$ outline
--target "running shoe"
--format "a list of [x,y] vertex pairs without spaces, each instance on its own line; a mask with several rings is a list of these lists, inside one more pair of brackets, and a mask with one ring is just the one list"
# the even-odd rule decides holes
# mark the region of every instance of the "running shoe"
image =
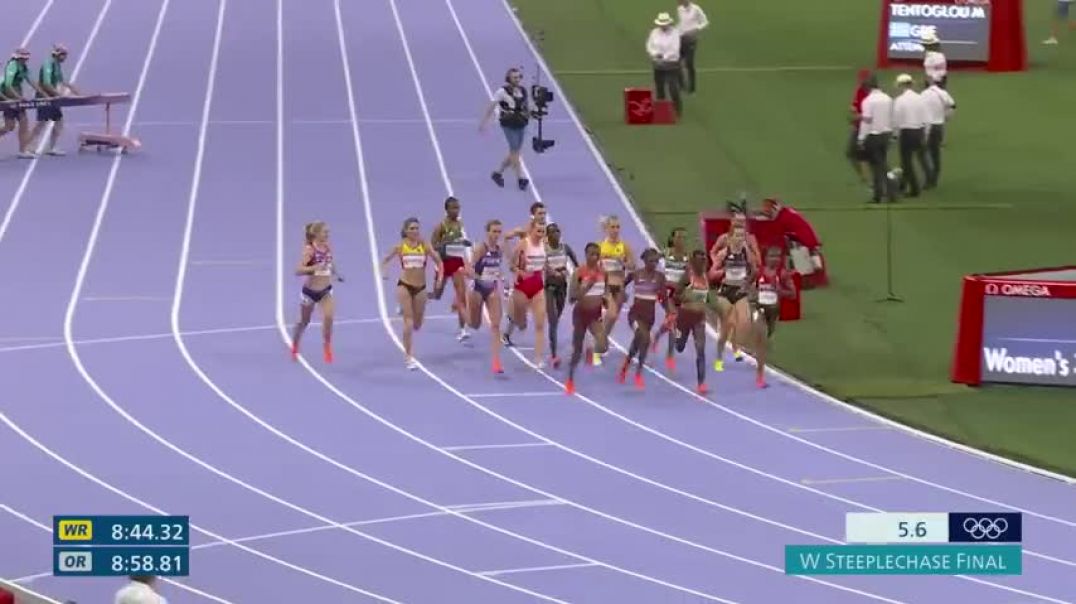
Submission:
[[470,338],[470,334],[466,327],[462,327],[457,335],[457,340],[461,342],[468,340]]
[[630,359],[625,359],[619,370],[617,374],[617,381],[622,384],[626,382],[627,372],[630,366]]
[[554,370],[555,369],[559,369],[561,364],[561,360],[560,358],[556,356],[552,356],[551,359],[551,364]]
[[519,190],[524,191],[526,190],[528,186],[530,181],[529,180],[524,178],[520,178],[519,180],[518,178],[518,186]]
[[502,333],[502,342],[505,346],[510,348],[514,346],[510,336],[508,333]]
[[701,395],[706,395],[709,391],[709,390],[708,386],[704,383],[698,385],[697,389],[697,393]]
[[491,178],[496,185],[502,188],[506,185],[505,184],[503,175],[497,172],[493,172],[491,175]]
[[722,359],[718,359],[714,361],[714,366],[713,364],[714,371],[719,372],[723,372],[724,370],[723,360]]
[[32,152],[19,152],[17,155],[18,158],[23,159],[33,159],[38,156]]
[[734,357],[735,362],[742,362],[745,356],[741,349],[735,349],[733,353]]
[[592,353],[591,357],[592,359],[592,365],[595,367],[600,367],[603,363],[602,355],[598,353]]
[[756,376],[756,386],[761,389],[769,387],[765,380],[764,376]]
[[634,380],[635,386],[637,389],[641,390],[645,389],[645,382],[642,373],[636,373]]
[[492,366],[493,373],[498,374],[503,374],[504,370],[500,360],[498,359],[493,359]]
[[299,361],[299,347],[297,343],[293,343],[290,349],[291,355],[293,361]]
[[324,361],[330,365],[333,361],[334,356],[333,351],[331,344],[325,343],[323,349]]
[[48,151],[47,152],[48,155],[58,157],[65,156],[66,152],[60,149],[53,149]]
[[1044,46],[1045,45],[1057,45],[1059,40],[1055,37],[1052,36],[1043,41]]
[[575,394],[575,387],[573,379],[569,378],[565,383],[565,393],[570,396]]
[[406,369],[413,371],[418,369],[418,362],[412,357],[408,357],[405,362]]
[[665,358],[665,364],[666,368],[670,371],[675,371],[676,367],[676,360],[674,356],[670,355]]

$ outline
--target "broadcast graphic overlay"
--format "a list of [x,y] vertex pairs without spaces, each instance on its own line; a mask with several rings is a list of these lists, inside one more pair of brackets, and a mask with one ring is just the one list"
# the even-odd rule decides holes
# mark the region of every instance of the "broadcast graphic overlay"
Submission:
[[787,545],[785,551],[785,573],[793,575],[1020,575],[1022,571],[1022,515],[1018,513],[847,513],[845,525],[845,545]]
[[123,576],[134,575],[189,576],[189,516],[53,516],[53,574],[58,577],[73,576]]
[[952,381],[973,385],[984,383],[1007,383],[1031,385],[1076,386],[1076,267],[1056,268],[969,276],[964,278],[958,330],[951,374]]

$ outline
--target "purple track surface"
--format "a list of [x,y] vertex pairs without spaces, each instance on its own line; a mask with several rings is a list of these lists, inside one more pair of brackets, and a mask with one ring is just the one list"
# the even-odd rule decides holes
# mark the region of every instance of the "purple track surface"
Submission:
[[[518,225],[538,192],[576,247],[596,235],[597,215],[621,213],[626,236],[638,249],[647,242],[638,220],[560,95],[548,127],[557,149],[529,162],[536,191],[498,190],[487,179],[504,146],[498,131],[477,135],[477,115],[507,65],[534,65],[534,53],[503,0],[244,0],[21,0],[5,3],[0,36],[8,46],[25,37],[39,57],[57,39],[71,44],[84,89],[133,91],[129,124],[145,150],[120,158],[105,154],[0,162],[0,272],[8,275],[0,342],[0,576],[52,597],[105,603],[118,581],[50,578],[52,514],[182,513],[195,524],[191,577],[163,585],[170,602],[563,602],[960,603],[1066,602],[1076,598],[1076,493],[1073,486],[963,451],[852,411],[786,378],[758,392],[747,362],[712,377],[710,400],[693,395],[690,375],[650,372],[645,395],[615,383],[612,363],[580,373],[578,397],[561,395],[562,371],[536,371],[521,353],[505,355],[506,375],[495,379],[488,371],[488,332],[480,331],[467,346],[455,341],[447,301],[431,303],[432,318],[417,338],[418,372],[404,370],[393,306],[373,265],[396,239],[402,218],[413,214],[432,226],[447,190],[461,197],[472,230],[494,216]],[[1025,542],[1023,577],[791,577],[783,574],[783,545],[841,542],[846,511],[1023,511]],[[282,331],[297,311],[299,283],[291,275],[305,221],[327,219],[348,281],[338,287],[337,363],[325,366],[316,355],[290,363]],[[97,110],[70,110],[67,143]],[[306,344],[316,354],[318,335],[312,328]]]

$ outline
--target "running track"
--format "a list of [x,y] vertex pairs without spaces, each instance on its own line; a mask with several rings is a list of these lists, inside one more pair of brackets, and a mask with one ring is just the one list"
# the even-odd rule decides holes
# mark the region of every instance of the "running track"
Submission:
[[[447,190],[460,196],[472,231],[494,216],[516,225],[525,215],[531,194],[492,188],[487,171],[503,151],[499,133],[476,134],[477,114],[507,65],[534,65],[533,52],[503,0],[165,0],[19,0],[6,7],[0,37],[9,47],[25,37],[38,58],[58,39],[71,44],[83,88],[135,92],[126,124],[144,140],[144,152],[119,159],[95,154],[34,162],[0,159],[0,269],[8,279],[0,339],[0,576],[55,598],[106,602],[117,582],[50,578],[51,514],[183,513],[197,526],[190,578],[164,586],[171,602],[821,602],[1066,602],[1076,600],[1076,502],[1073,485],[963,451],[866,417],[784,378],[758,393],[747,365],[711,379],[716,392],[707,400],[693,395],[686,370],[670,379],[652,371],[646,395],[614,383],[612,364],[581,373],[579,396],[563,397],[560,371],[537,372],[522,354],[506,356],[506,377],[489,376],[486,332],[464,347],[454,340],[446,302],[431,303],[432,318],[417,340],[420,372],[404,370],[391,303],[374,267],[409,214],[433,225]],[[1025,571],[1022,577],[798,578],[782,574],[784,544],[840,542],[846,511],[1018,511],[1025,513]],[[529,164],[539,194],[576,247],[595,236],[597,215],[620,213],[630,242],[643,247],[647,236],[560,95],[549,128],[558,148]],[[298,283],[290,276],[305,221],[328,220],[347,282],[338,287],[337,363],[326,367],[316,356],[290,364],[282,335],[296,310]],[[71,111],[70,122],[91,122],[96,112]]]

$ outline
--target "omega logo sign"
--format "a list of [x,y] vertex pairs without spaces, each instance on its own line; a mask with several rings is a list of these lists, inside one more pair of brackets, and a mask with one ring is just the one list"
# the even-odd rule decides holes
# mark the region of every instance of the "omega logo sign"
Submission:
[[1037,297],[1051,297],[1050,289],[1047,286],[1035,284],[1017,284],[1007,283],[1001,284],[990,282],[985,284],[985,295],[992,295],[1016,296]]

